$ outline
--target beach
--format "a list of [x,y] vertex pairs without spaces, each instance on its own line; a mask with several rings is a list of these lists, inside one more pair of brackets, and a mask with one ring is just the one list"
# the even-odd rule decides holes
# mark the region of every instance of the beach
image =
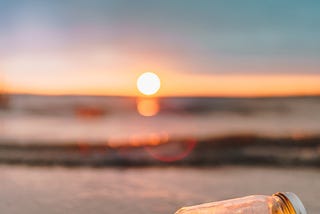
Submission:
[[[309,214],[320,212],[320,29],[320,1],[246,1],[232,0],[224,1],[202,0],[149,1],[145,0],[41,1],[24,0],[18,1],[0,0],[0,214],[173,214],[182,207],[255,195],[276,195],[282,209],[293,210],[286,202],[291,199],[281,192],[294,192],[300,197]],[[258,204],[245,202],[245,211],[232,201],[233,214],[263,214]]]
[[269,195],[279,191],[293,191],[300,197],[307,209],[308,213],[317,213],[320,209],[319,199],[320,195],[320,170],[313,168],[291,168],[228,166],[207,168],[181,167],[112,168],[90,168],[36,167],[0,165],[0,172],[1,179],[0,188],[0,207],[1,213],[20,214],[36,214],[40,213],[55,214],[61,213],[78,214],[92,213],[101,214],[110,213],[125,214],[130,213],[135,214],[152,213],[167,214],[174,213],[179,207],[255,194],[262,194]]
[[120,97],[70,97],[28,96],[16,95],[11,98],[10,109],[0,110],[0,213],[20,214],[97,213],[137,214],[150,213],[169,214],[184,206],[257,194],[270,195],[279,191],[291,191],[300,196],[309,213],[317,213],[320,209],[318,201],[320,194],[320,154],[320,127],[318,110],[320,105],[320,97],[264,98],[241,99],[237,98],[159,98],[160,112],[153,117],[143,117],[137,112],[135,99]]

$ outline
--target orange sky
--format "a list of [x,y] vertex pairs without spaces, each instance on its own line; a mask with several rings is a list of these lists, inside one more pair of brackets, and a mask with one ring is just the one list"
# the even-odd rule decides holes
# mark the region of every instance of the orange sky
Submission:
[[[260,96],[316,95],[320,95],[320,74],[314,73],[302,74],[303,70],[311,71],[308,66],[284,67],[277,65],[269,65],[265,67],[257,67],[256,72],[254,66],[245,73],[241,67],[227,65],[212,67],[214,72],[196,72],[194,67],[190,68],[182,60],[174,62],[162,56],[145,55],[132,57],[133,55],[114,54],[104,50],[96,51],[88,53],[64,53],[28,55],[21,54],[2,61],[3,74],[0,80],[4,79],[6,91],[10,93],[22,93],[56,95],[63,95],[67,94],[86,95],[141,96],[136,87],[136,80],[142,72],[150,71],[158,74],[161,80],[161,87],[156,96],[241,96],[245,97]],[[232,72],[231,68],[239,70]],[[254,60],[251,65],[255,64]]]
[[[242,96],[246,97],[259,96],[277,96],[300,95],[320,95],[320,75],[287,74],[278,75],[274,74],[262,75],[253,74],[233,75],[194,74],[184,73],[170,73],[172,74],[157,72],[161,79],[161,88],[156,96]],[[52,85],[44,83],[31,85],[25,84],[9,85],[7,84],[6,88],[9,93],[28,93],[35,94],[58,95],[72,94],[81,95],[104,95],[139,96],[140,94],[136,87],[136,79],[140,73],[132,73],[132,74],[124,75],[112,78],[107,78],[104,80],[99,79],[99,77],[87,80],[89,84],[84,84],[83,79],[75,77],[75,82],[71,85],[68,77],[59,83]]]
[[320,29],[315,23],[320,23],[319,3],[299,1],[293,2],[288,0],[282,3],[284,7],[279,7],[279,1],[259,1],[223,3],[219,1],[137,1],[128,0],[122,1],[73,1],[69,2],[46,1],[41,4],[33,4],[12,2],[0,8],[0,19],[2,26],[0,30],[0,85],[3,78],[5,85],[5,90],[10,93],[53,94],[71,94],[136,96],[140,95],[136,87],[136,79],[142,72],[156,72],[160,77],[163,84],[157,96],[268,96],[311,95],[320,94],[320,54],[319,41]]

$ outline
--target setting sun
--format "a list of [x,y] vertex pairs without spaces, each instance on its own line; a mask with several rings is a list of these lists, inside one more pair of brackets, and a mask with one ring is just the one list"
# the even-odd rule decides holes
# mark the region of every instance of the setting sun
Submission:
[[146,73],[141,74],[137,80],[137,87],[140,92],[145,95],[152,95],[156,93],[160,88],[160,78],[154,73],[150,72],[146,72]]

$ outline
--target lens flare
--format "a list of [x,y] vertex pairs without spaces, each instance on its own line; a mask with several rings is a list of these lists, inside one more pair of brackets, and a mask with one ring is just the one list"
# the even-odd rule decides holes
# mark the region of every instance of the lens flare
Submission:
[[150,72],[146,72],[141,75],[140,76],[137,80],[137,87],[140,92],[145,95],[153,95],[158,92],[159,89],[161,84],[160,79],[155,73]]
[[187,157],[194,149],[197,143],[198,142],[194,139],[192,138],[180,141],[173,141],[169,143],[158,146],[152,146],[152,145],[144,147],[145,151],[153,158],[162,162],[173,162],[181,160]]

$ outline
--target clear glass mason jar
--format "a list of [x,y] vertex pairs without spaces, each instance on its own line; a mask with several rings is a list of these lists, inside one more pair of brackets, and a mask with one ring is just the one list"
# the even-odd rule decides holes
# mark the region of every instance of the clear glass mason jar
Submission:
[[223,201],[208,203],[195,206],[188,207],[182,208],[174,214],[305,214],[307,213],[301,201],[294,193],[286,192],[280,192],[270,196],[260,195],[256,195]]

